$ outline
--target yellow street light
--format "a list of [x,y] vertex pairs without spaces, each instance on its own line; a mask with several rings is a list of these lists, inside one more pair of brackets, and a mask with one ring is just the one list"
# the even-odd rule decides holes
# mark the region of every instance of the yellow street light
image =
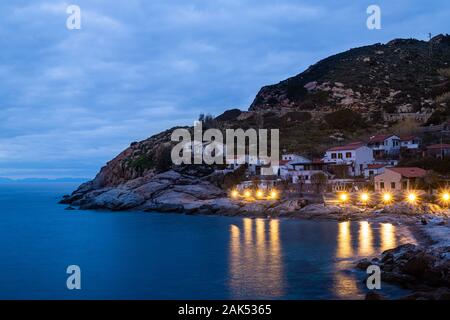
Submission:
[[392,200],[392,195],[389,193],[384,193],[383,196],[383,202],[388,203],[390,203]]
[[239,192],[235,189],[236,190],[232,190],[231,194],[232,198],[237,198],[239,196]]
[[248,198],[249,197],[251,197],[251,191],[249,190],[245,190],[244,195],[244,196]]
[[278,196],[278,192],[276,190],[272,190],[270,193],[270,197],[273,199],[276,199]]
[[369,194],[365,192],[361,194],[360,197],[361,201],[365,203],[368,202],[369,198]]
[[442,192],[441,198],[443,202],[447,204],[450,200],[450,193],[446,192],[444,192],[443,194]]
[[263,198],[264,194],[265,193],[261,190],[257,190],[256,194],[257,198]]
[[341,193],[339,196],[339,200],[344,203],[348,201],[349,199],[349,197],[347,193]]
[[410,192],[407,196],[408,203],[409,201],[412,205],[413,204],[417,201],[417,196],[414,192]]

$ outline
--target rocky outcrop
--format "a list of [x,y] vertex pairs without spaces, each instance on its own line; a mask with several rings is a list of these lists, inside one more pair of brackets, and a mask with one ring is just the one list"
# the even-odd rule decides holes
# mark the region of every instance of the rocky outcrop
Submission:
[[408,289],[413,290],[413,294],[407,296],[405,299],[450,299],[450,247],[426,248],[410,244],[406,244],[393,249],[383,252],[380,258],[373,258],[372,260],[364,259],[358,262],[357,268],[364,270],[370,265],[376,265],[380,266],[381,272],[381,280],[385,282],[394,283]]
[[103,209],[115,211],[132,210],[140,211],[179,212],[190,214],[250,215],[255,216],[293,216],[306,204],[304,200],[256,201],[231,200],[223,190],[205,179],[180,173],[172,169],[163,173],[155,175],[151,174],[131,180],[114,187],[93,188],[91,184],[83,185],[71,195],[65,196],[60,203],[77,206],[81,209]]
[[[439,35],[428,42],[414,39],[399,39],[391,41],[386,44],[376,44],[352,49],[329,57],[311,66],[304,72],[276,84],[263,87],[257,95],[250,108],[251,111],[293,109],[300,110],[311,110],[327,112],[344,107],[363,113],[365,117],[369,117],[372,112],[401,113],[426,113],[437,107],[433,100],[437,94],[436,90],[443,83],[435,71],[441,68],[447,68],[450,60],[450,35]],[[430,48],[434,50],[430,56]]]

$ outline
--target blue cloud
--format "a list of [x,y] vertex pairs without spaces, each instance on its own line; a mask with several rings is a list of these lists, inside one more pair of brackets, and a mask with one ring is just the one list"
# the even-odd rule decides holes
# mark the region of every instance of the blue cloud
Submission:
[[382,9],[382,31],[369,31],[366,27],[366,8],[372,1],[342,1],[337,6],[334,1],[262,0],[156,0],[152,1],[136,0],[119,1],[103,0],[76,0],[82,11],[82,30],[68,31],[65,26],[69,1],[42,1],[12,1],[0,4],[0,163],[0,176],[15,177],[92,177],[99,168],[132,141],[139,140],[172,126],[191,124],[201,111],[216,114],[232,106],[246,109],[261,86],[279,81],[300,72],[318,60],[349,48],[402,37],[426,38],[429,31],[434,34],[447,32],[450,5],[444,0],[427,3],[420,1],[377,1]]

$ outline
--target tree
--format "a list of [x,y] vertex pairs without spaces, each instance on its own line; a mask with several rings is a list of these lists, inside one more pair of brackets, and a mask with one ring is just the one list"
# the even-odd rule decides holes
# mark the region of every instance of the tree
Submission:
[[330,128],[335,129],[352,129],[359,128],[364,126],[364,121],[360,114],[349,109],[342,109],[344,110],[339,110],[328,114],[324,116],[324,119]]
[[315,186],[316,190],[317,193],[321,193],[324,186],[326,185],[327,181],[327,177],[324,173],[320,172],[316,173],[314,173],[311,177],[311,183]]
[[201,121],[203,124],[203,129],[207,130],[208,129],[217,127],[217,122],[212,114],[204,114],[202,112],[199,116],[198,121]]

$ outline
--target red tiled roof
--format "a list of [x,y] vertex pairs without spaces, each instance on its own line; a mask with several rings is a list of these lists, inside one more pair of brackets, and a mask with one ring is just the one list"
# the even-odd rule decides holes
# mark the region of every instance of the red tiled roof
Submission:
[[435,144],[433,145],[428,146],[425,148],[430,149],[448,149],[450,148],[450,144]]
[[381,164],[368,164],[367,169],[379,169],[385,167],[385,165]]
[[361,142],[354,142],[343,146],[332,147],[326,151],[340,151],[351,150],[355,150],[365,145]]
[[387,168],[387,170],[391,170],[398,173],[407,178],[415,178],[422,177],[426,174],[426,170],[416,167],[394,167],[392,168]]
[[413,140],[418,138],[418,137],[413,135],[409,135],[407,136],[400,136],[400,140],[403,141],[408,141]]
[[369,143],[373,143],[382,142],[391,137],[395,135],[392,134],[387,134],[389,135],[375,135],[370,137],[369,139]]

